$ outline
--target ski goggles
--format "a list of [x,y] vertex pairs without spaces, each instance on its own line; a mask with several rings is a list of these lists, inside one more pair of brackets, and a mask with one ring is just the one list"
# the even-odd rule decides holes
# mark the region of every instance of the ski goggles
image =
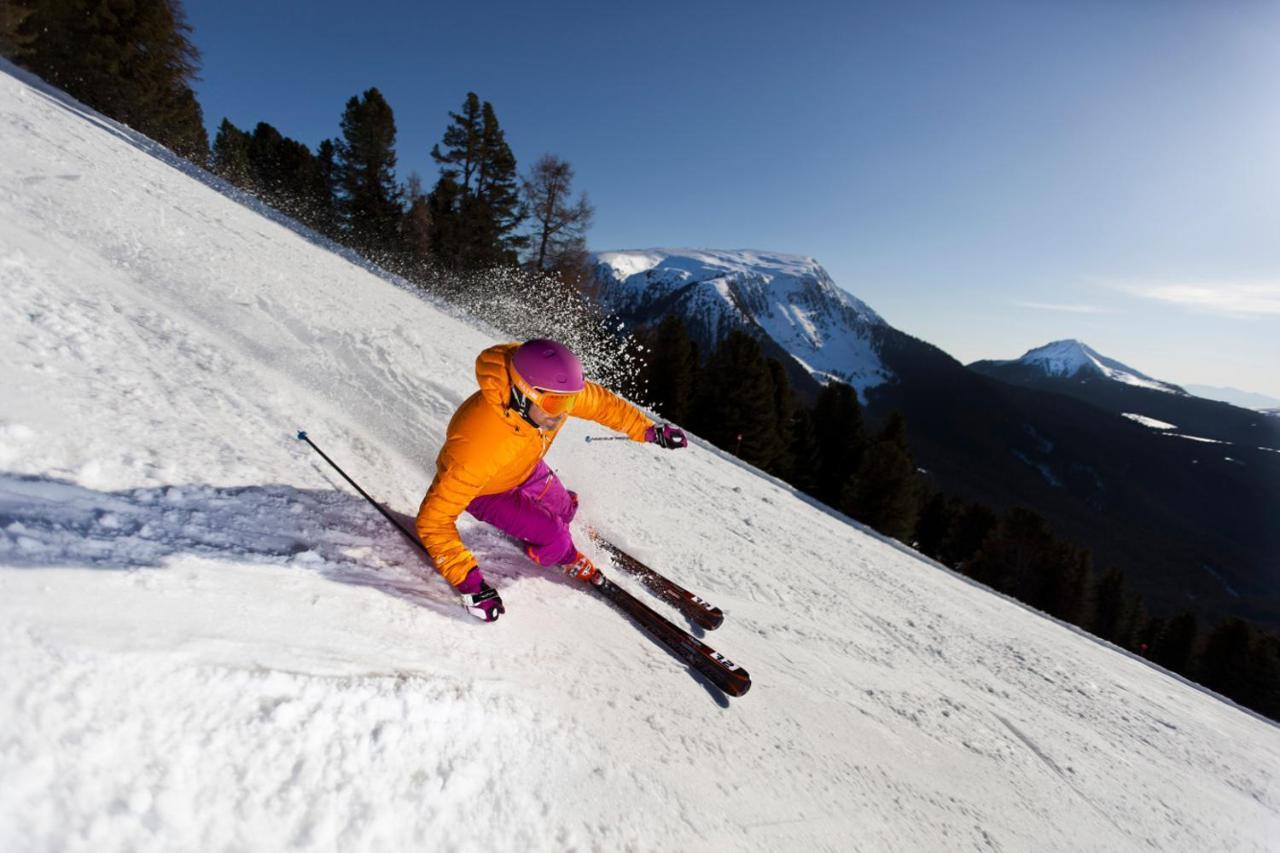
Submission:
[[526,401],[535,405],[549,416],[556,417],[568,414],[573,408],[581,392],[577,391],[571,392],[558,391],[531,386],[513,371],[513,390]]
[[581,392],[564,393],[540,389],[534,389],[537,396],[532,397],[534,403],[550,416],[555,417],[567,414],[572,410]]

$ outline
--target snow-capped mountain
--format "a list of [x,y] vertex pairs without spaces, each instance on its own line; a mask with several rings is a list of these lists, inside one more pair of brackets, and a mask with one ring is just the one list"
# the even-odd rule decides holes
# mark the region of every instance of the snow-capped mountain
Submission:
[[1280,447],[1280,431],[1273,420],[1254,411],[1192,395],[1178,385],[1158,380],[1118,361],[1105,356],[1078,340],[1061,340],[1031,350],[1018,359],[977,361],[969,366],[972,370],[1006,383],[1070,396],[1119,415],[1127,415],[1133,423],[1160,422],[1170,425],[1170,434],[1189,435],[1257,447]]
[[881,359],[874,332],[888,326],[869,306],[835,285],[826,270],[813,258],[752,250],[648,249],[650,250],[596,252],[596,273],[605,307],[628,321],[648,323],[672,311],[683,316],[697,340],[712,346],[732,329],[747,329],[789,355],[820,384],[834,378],[854,386],[861,393],[890,381],[894,375]]
[[1155,379],[1115,360],[1102,355],[1081,341],[1072,338],[1053,342],[1029,351],[1018,359],[985,361],[976,362],[969,367],[1000,378],[1016,375],[1032,376],[1041,375],[1054,379],[1066,379],[1078,381],[1101,378],[1137,387],[1183,395],[1188,393],[1179,386]]

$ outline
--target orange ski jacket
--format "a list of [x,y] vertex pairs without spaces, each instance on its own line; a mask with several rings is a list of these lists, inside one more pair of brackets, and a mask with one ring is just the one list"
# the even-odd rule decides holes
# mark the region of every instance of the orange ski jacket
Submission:
[[[441,575],[454,587],[461,583],[478,562],[462,542],[455,522],[474,497],[509,491],[524,482],[552,445],[564,421],[553,430],[536,429],[510,407],[510,360],[519,343],[493,345],[479,354],[476,361],[476,375],[480,390],[463,402],[450,421],[444,443],[437,458],[437,472],[417,514],[416,531]],[[570,415],[599,423],[640,442],[653,422],[635,407],[597,384],[587,381]]]

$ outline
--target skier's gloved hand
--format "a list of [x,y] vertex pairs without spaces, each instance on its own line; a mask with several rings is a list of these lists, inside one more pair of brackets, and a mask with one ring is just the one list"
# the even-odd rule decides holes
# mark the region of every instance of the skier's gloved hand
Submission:
[[473,616],[487,622],[494,622],[505,612],[505,608],[497,591],[484,582],[483,576],[478,568],[473,568],[462,582],[456,588],[461,595],[463,607]]
[[647,430],[644,437],[646,442],[655,444],[666,449],[677,449],[686,447],[688,443],[686,435],[680,428],[667,424],[650,426]]

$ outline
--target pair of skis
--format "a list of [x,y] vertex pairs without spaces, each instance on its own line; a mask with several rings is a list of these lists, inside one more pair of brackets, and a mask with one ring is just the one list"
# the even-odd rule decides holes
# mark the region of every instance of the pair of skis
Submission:
[[[745,670],[663,616],[600,573],[591,588],[621,611],[677,659],[705,677],[726,694],[736,697],[744,695],[751,686],[750,676]],[[613,558],[614,565],[638,578],[645,587],[703,628],[713,630],[723,623],[723,612],[600,537],[593,533],[593,540]],[[426,553],[423,543],[368,494],[309,438],[305,431],[298,431],[297,438],[306,443],[335,470],[409,540]]]
[[[670,621],[601,573],[593,589],[630,618],[674,657],[705,677],[726,694],[735,697],[743,696],[751,687],[751,679],[746,670]],[[592,540],[612,557],[614,565],[634,576],[651,592],[674,607],[696,624],[711,631],[723,623],[723,612],[594,533]]]

